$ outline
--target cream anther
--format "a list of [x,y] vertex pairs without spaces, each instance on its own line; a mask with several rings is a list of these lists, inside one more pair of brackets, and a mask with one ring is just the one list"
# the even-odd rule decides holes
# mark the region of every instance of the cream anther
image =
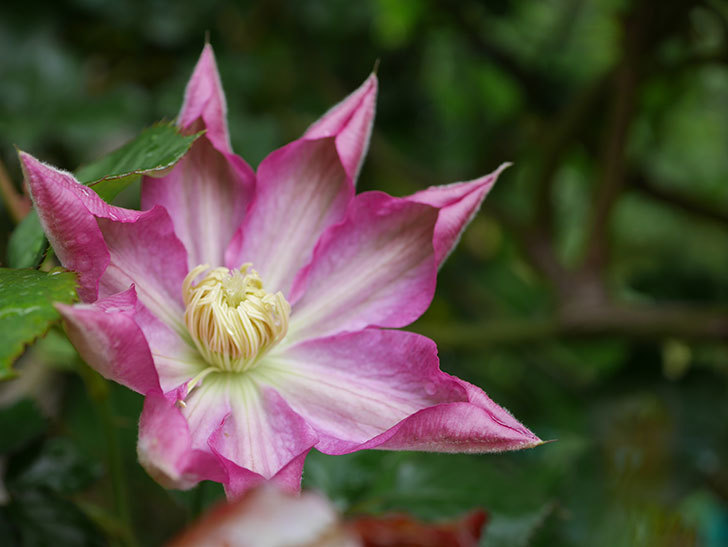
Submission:
[[215,369],[224,371],[241,372],[254,366],[258,357],[282,339],[287,334],[290,306],[280,291],[273,295],[264,290],[262,280],[250,264],[245,264],[238,270],[223,268],[212,269],[194,286],[193,281],[210,267],[207,265],[196,266],[185,278],[182,289],[186,308],[184,319],[192,339],[205,360]]

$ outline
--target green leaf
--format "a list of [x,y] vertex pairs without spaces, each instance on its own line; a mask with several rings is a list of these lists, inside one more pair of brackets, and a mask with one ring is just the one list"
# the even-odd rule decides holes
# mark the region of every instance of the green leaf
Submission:
[[78,169],[76,175],[79,181],[90,186],[108,202],[140,175],[155,176],[162,176],[178,162],[202,133],[191,135],[182,135],[176,126],[169,124],[158,124],[145,130],[136,138],[99,160]]
[[42,260],[48,246],[45,235],[39,221],[37,213],[34,208],[18,225],[13,232],[9,239],[7,252],[8,266],[15,268],[34,268],[38,266]]
[[68,272],[54,272],[48,273],[31,270],[15,270],[0,268],[0,380],[14,376],[10,365],[22,352],[25,345],[31,342],[37,337],[45,333],[51,324],[59,319],[59,315],[53,305],[56,302],[70,303],[76,299],[76,285],[75,274]]
[[[158,124],[145,130],[136,138],[99,160],[81,167],[76,172],[76,178],[96,191],[101,198],[109,202],[120,192],[140,176],[162,176],[178,162],[202,133],[187,135],[180,134],[178,128],[171,124]],[[39,221],[37,213],[34,209],[15,229],[10,239],[8,247],[8,266],[15,268],[36,268],[41,261],[48,247],[48,243]]]
[[34,402],[29,399],[23,399],[13,405],[0,410],[0,430],[2,434],[0,438],[0,454],[6,454],[22,448],[45,431],[47,424],[45,419]]
[[81,490],[103,474],[103,469],[101,465],[84,455],[68,438],[59,437],[48,440],[44,445],[36,458],[29,462],[15,475],[6,480],[14,490],[47,489],[62,494],[70,494]]
[[11,545],[35,546],[48,545],[102,546],[107,544],[96,526],[72,501],[46,491],[32,489],[23,491],[13,492],[11,503],[0,508],[0,531],[4,530],[7,535],[3,536]]

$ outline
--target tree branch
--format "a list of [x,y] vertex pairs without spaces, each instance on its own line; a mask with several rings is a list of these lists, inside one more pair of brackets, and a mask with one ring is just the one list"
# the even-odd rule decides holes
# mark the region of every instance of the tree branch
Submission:
[[28,199],[20,194],[15,188],[13,184],[2,160],[0,158],[0,194],[5,202],[6,207],[15,224],[19,222],[30,212],[30,203]]
[[694,198],[678,192],[656,186],[641,175],[634,175],[629,180],[629,188],[637,191],[645,195],[686,212],[707,219],[727,225],[728,225],[728,212],[725,208],[697,200]]
[[423,321],[416,324],[413,330],[433,338],[443,347],[481,348],[496,345],[508,345],[544,341],[557,337],[577,338],[623,336],[632,339],[662,339],[668,337],[717,340],[728,338],[728,312],[679,306],[626,306],[611,304],[589,308],[565,310],[551,317],[542,318],[506,319],[466,324],[450,323],[443,325]]

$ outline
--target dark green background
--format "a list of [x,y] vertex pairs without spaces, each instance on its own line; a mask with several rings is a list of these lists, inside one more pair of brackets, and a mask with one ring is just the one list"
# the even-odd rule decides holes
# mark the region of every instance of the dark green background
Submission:
[[[429,519],[445,518],[482,505],[492,514],[484,545],[721,545],[728,541],[728,103],[728,6],[725,2],[593,0],[492,1],[341,0],[244,2],[40,0],[0,4],[0,157],[16,184],[21,178],[13,144],[66,170],[95,159],[162,119],[173,119],[207,31],[214,47],[227,96],[233,148],[255,166],[270,151],[299,136],[309,123],[361,83],[379,59],[380,94],[375,131],[359,187],[403,195],[431,185],[474,178],[512,161],[440,275],[438,293],[429,311],[413,328],[436,339],[441,349],[442,368],[481,386],[542,438],[559,440],[525,453],[475,456],[369,452],[335,458],[311,455],[304,474],[304,486],[326,490],[341,509],[350,512],[410,511]],[[166,492],[146,477],[136,463],[135,440],[140,401],[133,393],[105,384],[81,365],[59,332],[53,332],[20,362],[21,378],[0,387],[6,499],[0,510],[0,535],[26,545],[127,542],[109,471],[123,469],[136,539],[143,545],[160,544],[221,491],[211,484],[200,494]],[[5,211],[0,218],[0,257],[13,224]],[[133,188],[119,197],[129,205],[137,199]]]

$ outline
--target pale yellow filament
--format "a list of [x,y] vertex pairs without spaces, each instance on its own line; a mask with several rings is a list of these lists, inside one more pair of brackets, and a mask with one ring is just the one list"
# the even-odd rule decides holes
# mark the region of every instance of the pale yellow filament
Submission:
[[191,337],[203,357],[211,366],[223,371],[241,372],[254,366],[258,357],[284,337],[288,330],[290,306],[280,291],[273,295],[264,290],[262,280],[250,264],[245,264],[238,270],[230,270],[223,267],[212,269],[194,286],[193,281],[210,267],[207,265],[196,266],[185,278],[182,288],[186,308],[184,318]]

